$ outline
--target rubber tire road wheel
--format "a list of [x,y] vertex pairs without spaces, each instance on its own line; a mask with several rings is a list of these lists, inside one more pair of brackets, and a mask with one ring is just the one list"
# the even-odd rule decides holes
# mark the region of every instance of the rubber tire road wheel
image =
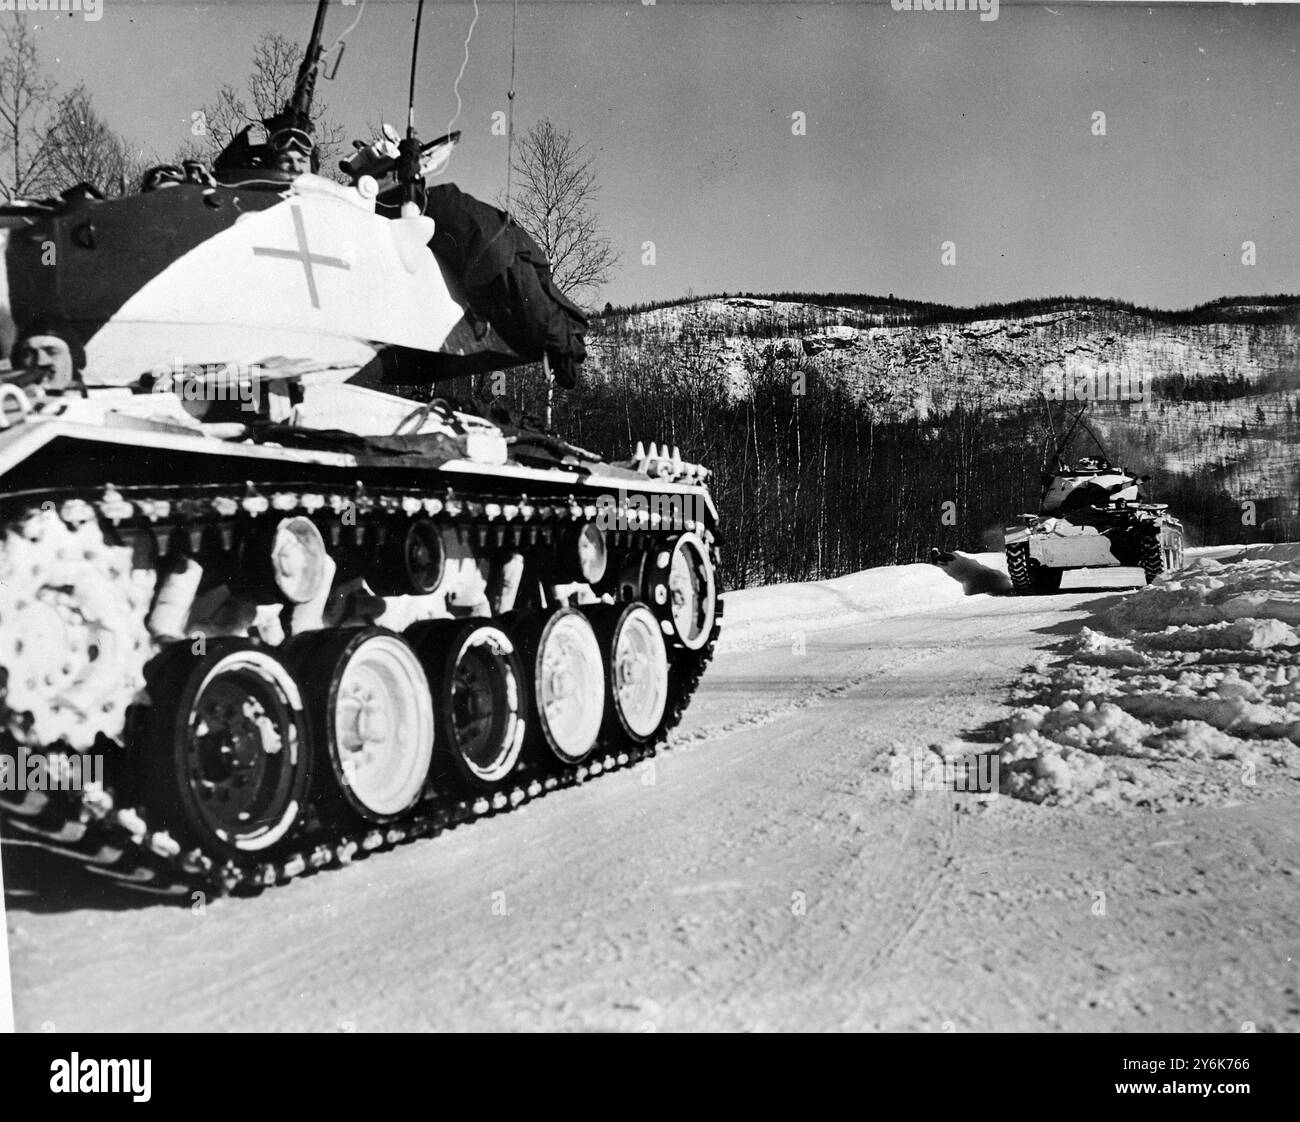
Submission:
[[422,663],[432,688],[436,733],[432,774],[436,785],[450,779],[454,785],[476,792],[491,791],[505,784],[518,762],[526,729],[526,683],[513,642],[499,626],[485,620],[422,621],[407,629],[406,637]]
[[653,739],[662,727],[669,699],[669,658],[659,621],[646,603],[636,602],[624,605],[602,606],[585,609],[599,641],[606,669],[605,736],[612,743],[643,744]]
[[281,653],[299,681],[312,732],[316,797],[319,809],[326,818],[337,819],[336,811],[372,823],[386,823],[400,817],[419,801],[428,779],[435,738],[432,696],[424,669],[402,636],[381,627],[366,627],[309,632],[287,641]]
[[604,722],[606,702],[605,657],[586,614],[571,606],[551,613],[532,612],[521,615],[509,630],[527,677],[529,704],[529,739],[543,758],[552,757],[562,765],[575,766],[587,759],[596,748]]
[[151,667],[147,689],[153,702],[145,723],[144,784],[147,817],[187,848],[196,846],[216,860],[264,857],[281,849],[300,823],[306,803],[310,772],[309,729],[297,683],[272,649],[245,639],[210,639],[204,654],[193,654],[188,640],[173,644]]

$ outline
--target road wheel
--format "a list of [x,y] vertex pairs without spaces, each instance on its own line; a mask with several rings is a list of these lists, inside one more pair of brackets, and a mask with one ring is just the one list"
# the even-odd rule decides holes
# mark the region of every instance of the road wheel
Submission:
[[449,770],[452,780],[473,790],[490,790],[504,783],[518,761],[525,731],[524,710],[525,684],[512,641],[500,628],[483,620],[422,622],[414,625],[405,633],[426,671],[433,690],[436,729],[433,773],[436,781]]
[[305,804],[310,766],[308,727],[299,691],[291,674],[274,653],[248,640],[215,640],[203,655],[195,655],[182,643],[163,655],[163,664],[150,681],[149,744],[145,764],[151,809],[156,804],[162,825],[180,839],[223,859],[271,850],[291,834]]
[[663,724],[669,690],[669,667],[667,650],[656,617],[643,602],[621,606],[602,606],[589,613],[605,659],[607,684],[605,722],[607,733],[612,737],[638,744],[651,740]]
[[419,800],[428,777],[434,745],[433,702],[427,678],[416,656],[402,637],[381,628],[359,628],[309,633],[290,641],[282,652],[302,685],[318,760],[319,773],[329,776],[331,789],[348,809],[367,821],[384,822],[400,816]]
[[563,764],[576,765],[586,759],[596,746],[604,715],[606,690],[604,662],[599,642],[586,615],[575,608],[566,608],[546,616],[527,616],[512,633],[518,644],[521,658],[528,672],[536,729],[552,754]]

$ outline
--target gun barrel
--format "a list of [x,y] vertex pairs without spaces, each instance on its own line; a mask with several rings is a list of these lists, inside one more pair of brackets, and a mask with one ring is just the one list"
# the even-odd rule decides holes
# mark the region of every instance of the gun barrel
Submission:
[[323,33],[326,11],[330,0],[319,0],[311,33],[297,77],[292,98],[287,108],[298,119],[309,119],[314,92],[317,71],[323,51],[321,43]]

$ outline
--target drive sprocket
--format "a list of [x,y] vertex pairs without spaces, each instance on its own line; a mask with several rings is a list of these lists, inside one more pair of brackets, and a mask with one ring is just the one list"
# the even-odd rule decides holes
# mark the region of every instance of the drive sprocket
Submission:
[[116,740],[123,732],[128,707],[144,684],[144,667],[154,648],[144,622],[154,583],[152,571],[132,570],[130,548],[107,544],[92,509],[85,502],[71,501],[57,512],[51,503],[5,528],[0,549],[0,726],[21,743],[36,747],[63,743],[74,749],[88,749],[100,734]]

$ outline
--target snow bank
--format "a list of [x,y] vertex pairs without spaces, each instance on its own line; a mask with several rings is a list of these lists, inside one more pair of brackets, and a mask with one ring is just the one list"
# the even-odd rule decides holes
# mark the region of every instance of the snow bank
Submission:
[[861,621],[911,614],[962,600],[968,594],[1003,590],[1008,586],[1002,554],[956,554],[944,566],[922,563],[874,568],[827,581],[764,586],[726,594],[724,627],[719,641],[719,650],[746,650],[777,643],[787,643],[793,635],[838,627]]
[[1110,609],[1095,628],[1085,628],[1067,651],[1065,662],[1038,680],[1038,697],[1006,721],[999,756],[1003,792],[1032,801],[1065,804],[1083,801],[1164,807],[1241,799],[1269,780],[1300,777],[1300,543],[1206,552]]

